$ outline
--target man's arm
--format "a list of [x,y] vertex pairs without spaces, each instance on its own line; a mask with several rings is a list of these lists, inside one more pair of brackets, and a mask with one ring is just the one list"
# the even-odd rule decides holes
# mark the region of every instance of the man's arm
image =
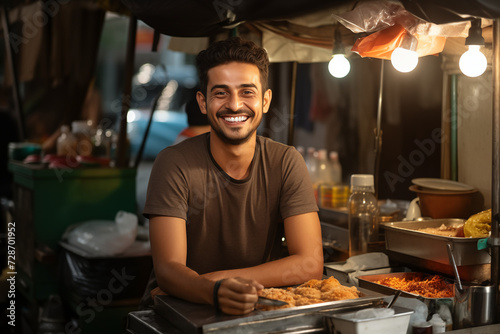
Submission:
[[[213,278],[201,276],[186,266],[187,247],[185,221],[179,218],[160,216],[150,217],[150,236],[153,262],[158,285],[163,292],[192,302],[209,304],[213,304],[213,293],[215,282]],[[220,286],[218,294],[219,306],[222,311],[229,314],[244,314],[253,310],[257,299],[257,291],[263,287],[255,281],[239,278],[225,279]]]
[[265,263],[254,267],[208,273],[203,276],[216,280],[228,277],[241,277],[254,280],[267,287],[272,287],[287,286],[301,284],[311,279],[321,279],[323,272],[323,252],[320,222],[316,212],[311,212],[286,218],[284,222],[285,234],[289,255],[281,259]]

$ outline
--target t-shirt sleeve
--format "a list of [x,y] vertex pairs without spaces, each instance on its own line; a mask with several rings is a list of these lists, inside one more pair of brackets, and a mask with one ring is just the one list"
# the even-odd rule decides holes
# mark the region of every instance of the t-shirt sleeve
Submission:
[[182,164],[184,158],[181,152],[172,147],[168,147],[160,152],[157,156],[153,165],[148,185],[145,206],[142,214],[147,218],[152,215],[157,215],[168,216],[187,219],[188,197],[188,188],[185,175],[183,171]]
[[282,186],[280,204],[281,215],[283,219],[295,215],[318,211],[318,207],[315,198],[311,180],[304,160],[300,154],[295,148],[291,147],[285,153],[282,162]]

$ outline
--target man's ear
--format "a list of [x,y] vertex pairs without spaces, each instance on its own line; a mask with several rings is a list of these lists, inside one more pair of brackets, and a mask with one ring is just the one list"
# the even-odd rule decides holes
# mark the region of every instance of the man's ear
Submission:
[[271,102],[272,98],[272,91],[269,89],[264,92],[263,99],[263,113],[267,113],[270,107]]
[[200,109],[203,114],[207,114],[206,105],[206,99],[202,92],[200,91],[198,91],[196,95],[196,98]]

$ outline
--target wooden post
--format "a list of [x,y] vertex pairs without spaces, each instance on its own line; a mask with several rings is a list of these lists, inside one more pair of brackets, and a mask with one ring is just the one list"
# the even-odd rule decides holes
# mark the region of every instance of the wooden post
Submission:
[[129,146],[127,138],[127,114],[130,108],[132,85],[132,80],[134,72],[135,45],[136,41],[137,19],[132,14],[129,21],[128,37],[126,54],[125,67],[124,85],[122,101],[122,106],[120,120],[120,126],[118,136],[118,140],[115,159],[115,166],[118,168],[128,168],[130,163],[129,160]]
[[491,234],[489,241],[491,248],[491,280],[496,292],[496,323],[500,322],[500,294],[499,289],[500,279],[499,275],[500,257],[500,166],[500,19],[495,19],[493,23],[493,53],[492,62],[493,84],[493,110],[492,121],[493,125],[492,134],[492,192],[491,196],[492,211]]
[[12,80],[12,90],[13,96],[14,106],[16,113],[17,124],[18,132],[18,141],[23,142],[26,136],[24,121],[23,109],[22,102],[19,91],[19,85],[17,72],[16,59],[12,47],[10,43],[10,33],[9,10],[6,4],[4,4],[2,12],[2,26],[4,34],[4,38],[6,50],[6,57],[7,63],[11,70]]

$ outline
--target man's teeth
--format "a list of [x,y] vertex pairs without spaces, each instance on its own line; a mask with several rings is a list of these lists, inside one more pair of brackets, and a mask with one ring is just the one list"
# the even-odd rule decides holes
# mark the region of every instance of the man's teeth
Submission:
[[245,116],[240,116],[236,117],[224,117],[225,121],[230,122],[243,122],[247,120],[247,117]]

